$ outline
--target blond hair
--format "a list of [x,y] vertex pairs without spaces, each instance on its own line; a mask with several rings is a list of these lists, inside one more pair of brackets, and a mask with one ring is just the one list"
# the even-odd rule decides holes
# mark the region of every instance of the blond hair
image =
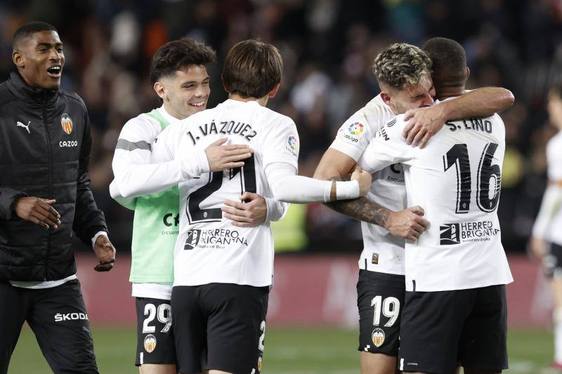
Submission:
[[379,53],[376,57],[372,66],[372,70],[378,82],[397,89],[402,89],[406,86],[415,85],[419,83],[421,78],[427,74],[431,73],[432,62],[425,52],[416,46],[405,43],[394,43]]

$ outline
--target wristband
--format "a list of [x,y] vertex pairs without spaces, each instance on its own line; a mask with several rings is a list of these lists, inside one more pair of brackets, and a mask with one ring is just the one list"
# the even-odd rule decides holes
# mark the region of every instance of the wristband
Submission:
[[355,180],[351,181],[336,181],[336,199],[341,200],[354,199],[360,197],[360,189],[358,181]]

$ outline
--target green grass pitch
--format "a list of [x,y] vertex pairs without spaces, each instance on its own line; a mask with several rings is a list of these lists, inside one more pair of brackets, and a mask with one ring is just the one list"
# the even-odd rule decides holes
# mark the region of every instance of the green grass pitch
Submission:
[[[263,374],[358,374],[358,358],[356,332],[352,330],[297,328],[285,329],[273,328],[266,331],[265,352]],[[511,330],[508,343],[511,368],[504,373],[517,374],[552,374],[557,373],[545,368],[550,364],[552,357],[552,333],[541,330]],[[95,348],[101,374],[116,374],[139,373],[132,364],[134,352],[135,337],[133,328],[104,328],[98,327],[94,329]],[[23,331],[13,356],[9,372],[11,374],[42,374],[51,373],[40,352],[32,332],[26,327]]]

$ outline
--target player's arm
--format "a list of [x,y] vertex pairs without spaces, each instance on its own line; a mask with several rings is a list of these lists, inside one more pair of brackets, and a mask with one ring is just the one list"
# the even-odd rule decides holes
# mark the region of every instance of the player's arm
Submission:
[[[392,235],[406,239],[412,240],[417,232],[416,228],[421,224],[425,224],[425,220],[423,220],[423,210],[418,207],[409,208],[396,212],[389,209],[365,197],[361,197],[356,199],[331,202],[326,204],[330,208],[340,213],[348,216],[357,220],[366,222],[378,225],[388,230]],[[345,153],[334,148],[330,147],[324,154],[317,167],[314,176],[316,178],[326,180],[342,180],[347,179],[350,173],[357,165],[356,160]]]
[[547,253],[545,237],[546,237],[546,233],[552,222],[552,220],[559,210],[562,209],[562,188],[556,183],[550,182],[544,194],[539,212],[537,218],[533,227],[532,236],[530,243],[530,248],[533,255],[540,259]]
[[132,141],[120,136],[116,149],[113,164],[116,187],[110,191],[115,201],[162,191],[176,185],[181,181],[197,177],[203,173],[211,171],[219,171],[243,166],[243,160],[251,156],[251,151],[247,145],[226,144],[227,139],[219,139],[207,147],[204,152],[183,152],[188,147],[182,147],[182,144],[190,144],[180,125],[173,125],[168,127],[158,135],[157,140],[151,143],[142,140],[138,141]]
[[353,199],[364,195],[368,192],[371,182],[371,176],[357,167],[352,174],[350,181],[326,181],[297,175],[297,169],[290,163],[277,162],[266,166],[265,173],[274,198],[281,201],[295,203],[326,202],[338,200]]
[[297,175],[298,166],[299,136],[294,122],[287,117],[283,117],[265,134],[262,161],[267,181],[273,196],[276,200],[293,203],[326,202],[335,200],[356,198],[367,193],[371,182],[371,176],[358,170],[352,176],[352,181],[332,181],[320,180]]
[[403,134],[406,139],[407,144],[419,145],[423,148],[427,143],[431,137],[441,129],[446,121],[465,119],[463,118],[489,117],[495,113],[504,111],[513,105],[514,101],[514,97],[510,90],[499,87],[483,87],[467,92],[460,96],[452,99],[440,102],[430,107],[421,108],[409,110],[405,114],[405,118],[408,122]]
[[[166,141],[169,137],[163,136],[162,140],[159,145],[159,162],[152,162],[152,152],[155,145],[154,140],[158,134],[148,120],[137,117],[127,122],[120,133],[114,155],[112,164],[114,179],[110,187],[110,193],[113,199],[119,202],[123,202],[131,198],[163,190],[177,184],[182,178],[182,164],[175,160],[169,146]],[[200,159],[194,158],[194,163],[200,162]]]

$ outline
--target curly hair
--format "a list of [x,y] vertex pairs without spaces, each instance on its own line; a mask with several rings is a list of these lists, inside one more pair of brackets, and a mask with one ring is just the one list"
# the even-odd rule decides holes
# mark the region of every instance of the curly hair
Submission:
[[403,89],[405,86],[418,84],[421,78],[426,74],[431,74],[432,61],[425,52],[416,46],[405,43],[394,43],[379,53],[376,57],[372,66],[372,70],[378,82],[397,89]]
[[154,55],[151,63],[150,74],[150,79],[153,84],[162,77],[170,75],[175,73],[175,72],[191,65],[206,65],[212,63],[216,60],[216,53],[212,48],[200,42],[190,38],[184,38],[176,40],[170,41],[159,48]]

